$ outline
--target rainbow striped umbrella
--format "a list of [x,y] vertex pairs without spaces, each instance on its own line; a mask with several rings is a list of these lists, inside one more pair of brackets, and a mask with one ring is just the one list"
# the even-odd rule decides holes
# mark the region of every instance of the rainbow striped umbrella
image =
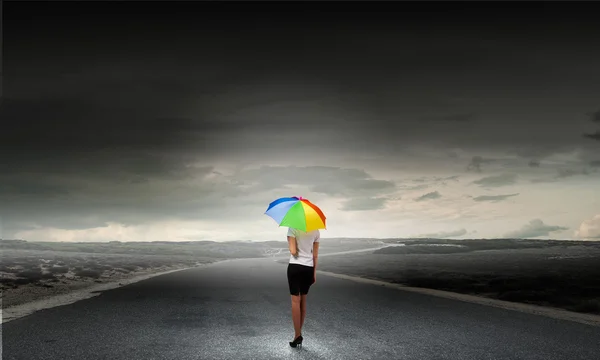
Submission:
[[322,211],[314,204],[303,197],[286,197],[278,199],[269,204],[269,206],[265,213],[276,221],[280,226],[284,226],[308,232],[309,231],[320,229],[326,229],[326,218]]

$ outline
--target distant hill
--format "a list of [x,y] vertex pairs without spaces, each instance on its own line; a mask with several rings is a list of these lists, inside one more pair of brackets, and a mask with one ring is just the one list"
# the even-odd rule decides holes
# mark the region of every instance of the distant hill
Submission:
[[[89,253],[118,254],[174,255],[186,255],[217,258],[242,258],[272,256],[286,253],[288,249],[288,241],[231,241],[221,242],[204,240],[200,241],[178,241],[126,242],[117,241],[101,242],[34,242],[18,239],[13,240],[5,239],[0,239],[0,249],[48,251],[78,252]],[[382,245],[382,241],[367,239],[353,239],[340,238],[336,239],[322,239],[320,243],[321,253],[328,253],[341,250],[352,250],[377,247]]]
[[31,242],[23,240],[0,240],[0,250],[10,249],[19,250],[56,251],[114,254],[136,254],[159,255],[186,255],[219,258],[236,258],[259,257],[264,256],[265,249],[273,247],[267,244],[255,243],[201,241],[172,242],[168,241],[146,242],[121,242],[117,241],[105,242]]
[[[270,256],[278,254],[283,254],[287,251],[288,245],[286,241],[233,241],[221,242],[204,240],[176,242],[172,241],[130,242],[111,241],[107,242],[31,242],[19,239],[0,239],[0,249],[80,252],[89,253],[122,254],[177,255],[185,255],[218,258],[241,258]],[[460,245],[464,251],[528,248],[538,248],[550,246],[570,246],[597,243],[600,247],[600,242],[565,240],[509,239],[404,239],[344,238],[325,238],[319,243],[323,253],[379,247],[384,246],[380,253],[423,253],[423,249],[417,250],[417,247],[436,245]],[[449,248],[445,250],[436,250],[436,252],[455,252],[459,250]],[[412,249],[396,249],[397,245],[403,245]]]

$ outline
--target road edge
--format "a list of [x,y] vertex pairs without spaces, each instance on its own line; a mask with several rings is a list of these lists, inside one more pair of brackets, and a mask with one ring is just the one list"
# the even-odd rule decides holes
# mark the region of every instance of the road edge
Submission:
[[318,274],[334,277],[347,280],[392,288],[403,291],[407,291],[427,295],[439,297],[493,307],[552,318],[580,323],[593,326],[600,326],[600,316],[589,314],[573,312],[563,309],[546,307],[528,304],[511,302],[495,299],[434,289],[411,287],[399,284],[356,276],[317,270]]
[[0,324],[4,324],[9,322],[32,314],[38,311],[71,304],[101,295],[103,292],[123,287],[128,285],[160,276],[176,272],[193,269],[202,269],[225,262],[232,261],[238,259],[225,259],[197,266],[178,268],[165,271],[146,274],[141,275],[130,278],[118,280],[84,288],[80,290],[50,297],[5,308],[2,305],[0,299]]

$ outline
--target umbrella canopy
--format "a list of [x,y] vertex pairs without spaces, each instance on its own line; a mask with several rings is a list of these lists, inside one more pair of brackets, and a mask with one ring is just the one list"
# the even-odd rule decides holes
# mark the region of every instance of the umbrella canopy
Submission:
[[322,211],[315,205],[306,199],[301,197],[286,197],[278,199],[269,204],[268,208],[265,213],[276,221],[279,226],[284,226],[308,232],[309,231],[320,229],[326,229],[326,218]]

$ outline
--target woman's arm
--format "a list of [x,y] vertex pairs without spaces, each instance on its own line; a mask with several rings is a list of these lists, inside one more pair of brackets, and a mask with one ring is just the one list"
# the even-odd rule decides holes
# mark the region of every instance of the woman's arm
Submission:
[[290,254],[297,258],[298,254],[298,250],[297,245],[296,238],[291,236],[288,236],[287,238],[288,240]]
[[316,273],[318,258],[319,242],[314,242],[313,245],[313,260],[314,272],[314,276],[313,283],[316,282]]

